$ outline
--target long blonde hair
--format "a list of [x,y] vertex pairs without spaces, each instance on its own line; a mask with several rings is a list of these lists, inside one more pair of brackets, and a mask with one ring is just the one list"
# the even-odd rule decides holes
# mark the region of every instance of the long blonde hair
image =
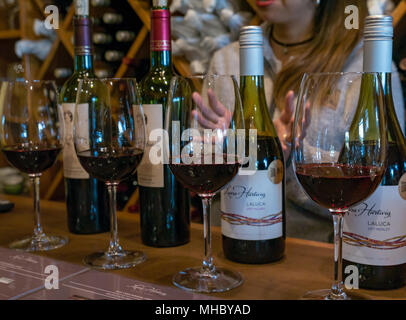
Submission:
[[[337,72],[341,71],[348,57],[362,37],[364,20],[367,14],[366,0],[321,0],[315,14],[314,25],[315,34],[314,39],[303,47],[302,53],[284,65],[282,69],[276,76],[274,87],[274,97],[277,108],[283,109],[285,105],[285,96],[289,90],[294,90],[297,94],[302,77],[305,72]],[[358,8],[359,16],[359,29],[347,29],[345,26],[345,20],[347,16],[344,9],[349,5],[354,5]]]

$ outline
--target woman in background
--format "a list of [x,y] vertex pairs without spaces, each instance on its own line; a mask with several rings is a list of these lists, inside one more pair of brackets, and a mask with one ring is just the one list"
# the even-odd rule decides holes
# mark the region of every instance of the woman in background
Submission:
[[[367,15],[366,0],[256,0],[258,11],[264,21],[262,25],[264,40],[264,72],[265,92],[268,106],[284,152],[285,160],[289,159],[290,149],[289,144],[293,120],[295,99],[298,92],[302,77],[305,72],[358,72],[363,70],[363,44],[362,40],[364,19]],[[322,241],[328,241],[331,234],[331,216],[328,211],[320,207],[310,200],[297,183],[291,166],[288,164],[286,191],[288,201],[287,206],[287,232],[289,236],[312,239]],[[210,64],[208,74],[236,74],[236,68],[239,64],[239,43],[235,42],[215,52]],[[392,77],[392,85],[396,112],[399,119],[404,119],[404,110],[402,93],[398,74],[394,73]],[[354,5],[358,8],[359,18],[359,29],[346,29],[345,20],[347,16],[344,9],[349,5]],[[315,214],[306,214],[306,210]],[[400,121],[402,128],[404,123]]]

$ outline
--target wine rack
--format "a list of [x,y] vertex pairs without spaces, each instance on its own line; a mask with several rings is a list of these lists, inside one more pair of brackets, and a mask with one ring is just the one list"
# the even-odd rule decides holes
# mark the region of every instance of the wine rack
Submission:
[[[72,21],[74,13],[72,1],[66,0],[60,1],[67,5],[60,13],[65,15],[60,16],[59,29],[55,29],[56,35],[46,59],[41,61],[32,55],[26,55],[20,60],[14,53],[15,40],[24,39],[36,40],[41,38],[34,34],[33,27],[34,19],[44,20],[47,16],[44,12],[45,7],[53,1],[44,0],[16,0],[19,6],[18,27],[5,29],[0,20],[0,42],[3,49],[0,55],[0,74],[6,75],[6,65],[12,62],[21,62],[24,67],[24,75],[26,79],[55,79],[54,70],[59,68],[58,73],[64,74],[65,69],[72,69],[74,55]],[[134,31],[134,37],[127,47],[120,48],[124,59],[119,59],[119,63],[107,65],[112,69],[109,76],[122,77],[129,75],[134,76],[135,71],[130,68],[139,68],[140,62],[149,57],[148,37],[150,26],[150,0],[110,0],[113,10],[102,8],[96,8],[91,5],[91,15],[101,20],[103,12],[123,14],[125,18],[132,14],[135,22],[140,21],[135,31],[130,28],[124,29]],[[42,180],[44,188],[41,197],[47,199],[60,199],[63,195],[63,173],[61,159],[55,166],[44,174]],[[174,57],[173,61],[176,71],[183,75],[190,74],[188,61],[181,57]],[[395,25],[406,13],[406,2],[402,0],[393,13]],[[245,0],[256,13],[250,24],[257,25],[261,23],[254,0]],[[95,60],[95,69],[102,68],[106,65]],[[133,205],[137,197],[135,193],[126,206]],[[0,167],[6,165],[5,159],[0,158]],[[98,26],[95,26],[93,33],[99,32]],[[58,81],[63,83],[63,78]],[[122,1],[124,5],[120,8]],[[102,34],[103,29],[99,29]],[[111,37],[115,35],[110,33]]]

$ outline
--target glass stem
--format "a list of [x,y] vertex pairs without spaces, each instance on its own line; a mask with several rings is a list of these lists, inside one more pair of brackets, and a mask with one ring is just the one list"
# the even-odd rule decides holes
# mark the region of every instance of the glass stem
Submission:
[[215,267],[213,263],[211,240],[210,213],[212,198],[209,198],[202,198],[203,216],[204,239],[204,258],[202,268],[202,272],[211,273],[215,272]]
[[110,216],[110,229],[111,233],[109,249],[108,248],[108,253],[111,255],[115,255],[119,254],[122,250],[122,249],[119,243],[118,232],[117,220],[116,205],[116,197],[117,187],[118,183],[106,183],[107,187],[109,196]]
[[33,187],[33,197],[34,219],[34,238],[38,239],[45,235],[44,234],[41,226],[40,215],[40,175],[29,175],[29,177]]
[[332,298],[337,298],[339,299],[345,297],[345,293],[343,289],[342,270],[342,242],[343,224],[344,212],[333,212],[334,234],[334,281],[331,290]]

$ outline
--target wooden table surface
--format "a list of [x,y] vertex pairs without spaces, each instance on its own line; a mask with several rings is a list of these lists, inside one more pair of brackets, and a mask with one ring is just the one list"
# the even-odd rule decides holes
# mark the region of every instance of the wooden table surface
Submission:
[[[242,286],[228,292],[213,294],[217,298],[231,299],[299,299],[306,291],[329,288],[332,280],[333,258],[333,248],[331,244],[298,239],[288,238],[285,257],[279,262],[261,265],[248,265],[236,263],[226,260],[222,252],[221,239],[221,232],[219,227],[212,227],[214,261],[216,265],[226,267],[241,272],[245,280]],[[121,242],[124,248],[143,250],[147,255],[147,261],[131,269],[108,271],[139,280],[161,285],[172,286],[171,279],[175,273],[185,268],[193,266],[198,266],[202,263],[203,245],[202,225],[198,224],[192,224],[191,231],[191,241],[186,245],[170,248],[154,248],[142,245],[140,238],[139,215],[119,211],[118,216],[119,233]],[[46,233],[69,236],[69,243],[64,247],[51,251],[38,254],[72,263],[81,264],[83,257],[93,252],[107,248],[110,233],[91,235],[76,235],[68,233],[65,203],[46,201],[41,201],[42,224]],[[6,247],[12,241],[23,237],[32,232],[33,222],[32,199],[21,197],[2,195],[1,198],[12,200],[15,204],[15,208],[9,213],[0,214],[0,246]],[[387,291],[375,291],[359,290],[359,292],[374,299],[406,299],[406,287],[400,289]]]

